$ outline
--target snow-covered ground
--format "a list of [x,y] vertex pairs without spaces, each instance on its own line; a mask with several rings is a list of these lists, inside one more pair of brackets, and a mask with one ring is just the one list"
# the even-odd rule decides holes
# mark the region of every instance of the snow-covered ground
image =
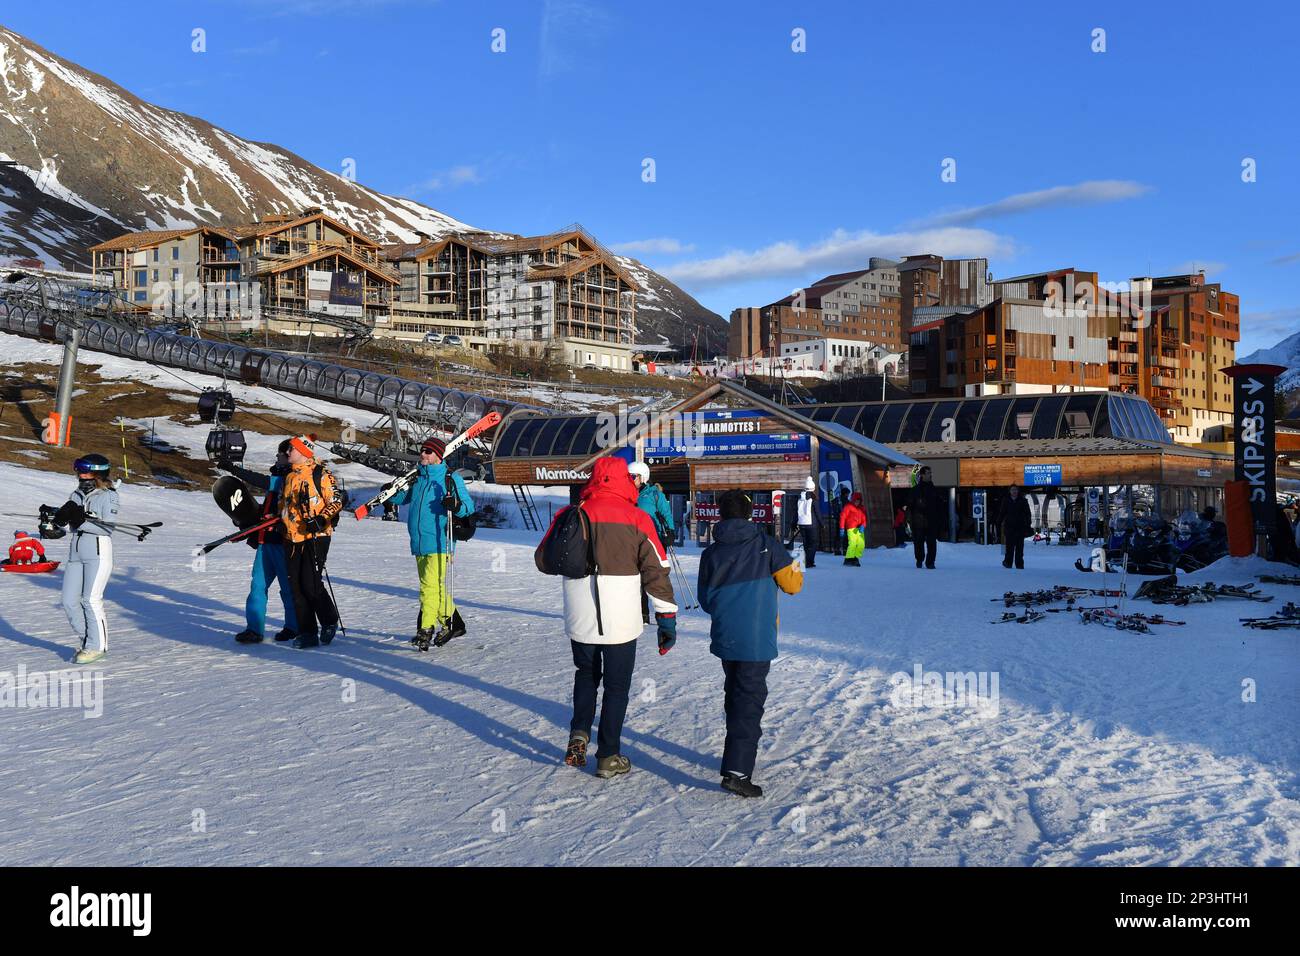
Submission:
[[[562,628],[558,584],[533,568],[534,532],[484,530],[458,551],[453,578],[470,635],[422,656],[407,645],[416,610],[415,575],[403,524],[344,521],[330,554],[330,569],[348,635],[319,650],[237,645],[251,551],[242,545],[223,546],[197,567],[191,549],[229,527],[205,494],[126,485],[123,519],[167,523],[144,543],[122,537],[107,597],[112,642],[106,666],[76,673],[85,683],[102,674],[102,716],[87,719],[79,709],[0,708],[0,819],[6,864],[558,863],[649,864],[1300,864],[1297,633],[1244,630],[1236,618],[1270,612],[1300,589],[1265,585],[1279,599],[1270,605],[1232,601],[1163,611],[1189,624],[1142,636],[1083,625],[1066,613],[1032,624],[995,624],[1002,590],[1101,582],[1072,568],[1074,548],[1030,546],[1025,572],[1005,571],[992,548],[941,546],[938,571],[917,571],[907,550],[869,551],[858,570],[823,556],[800,596],[781,599],[782,656],[773,666],[756,779],[768,789],[763,800],[741,801],[716,787],[723,729],[720,666],[708,652],[706,616],[684,612],[678,647],[661,658],[649,630],[643,635],[623,744],[635,770],[607,782],[560,764],[570,715],[571,659]],[[59,577],[0,574],[0,671],[23,679],[66,668],[72,642],[58,602]],[[890,675],[922,671],[988,672],[984,707],[915,706]],[[25,512],[65,497],[71,483],[60,476],[0,464],[5,510]],[[1246,583],[1260,567],[1248,562],[1214,568],[1214,581]],[[687,547],[683,561],[693,578],[699,551]]]

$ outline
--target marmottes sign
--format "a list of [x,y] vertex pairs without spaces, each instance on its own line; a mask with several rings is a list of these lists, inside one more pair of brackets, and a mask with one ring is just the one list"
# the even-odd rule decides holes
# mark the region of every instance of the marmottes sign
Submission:
[[1287,370],[1282,366],[1262,364],[1233,365],[1221,371],[1233,380],[1234,394],[1234,422],[1235,480],[1247,481],[1256,533],[1268,533],[1274,529],[1276,509],[1276,466],[1274,393],[1276,377]]

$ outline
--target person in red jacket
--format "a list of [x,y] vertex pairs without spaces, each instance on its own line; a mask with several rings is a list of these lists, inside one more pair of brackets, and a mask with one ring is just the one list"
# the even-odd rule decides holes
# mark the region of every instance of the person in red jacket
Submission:
[[43,546],[39,540],[22,531],[14,531],[15,542],[9,547],[7,563],[13,565],[25,565],[45,560],[45,554]]
[[[643,589],[655,615],[659,652],[664,655],[676,642],[676,605],[669,573],[670,559],[649,515],[637,506],[638,496],[625,460],[614,455],[597,459],[577,505],[590,523],[591,551],[595,573],[580,578],[562,578],[564,621],[575,669],[570,737],[564,763],[576,767],[584,767],[597,707],[597,695],[601,692],[596,776],[605,779],[630,772],[630,760],[621,753],[621,732],[629,701],[637,645],[644,623],[639,609]],[[570,509],[559,510],[535,554],[538,569],[544,572],[549,540]]]
[[[848,557],[852,545],[850,531],[855,528],[862,535],[865,543],[866,523],[866,516],[862,506],[863,500],[861,493],[854,493],[849,502],[842,507],[840,518],[840,531],[845,544],[845,554],[844,565],[849,566],[860,567],[860,560],[858,556]],[[860,550],[854,549],[860,555]]]

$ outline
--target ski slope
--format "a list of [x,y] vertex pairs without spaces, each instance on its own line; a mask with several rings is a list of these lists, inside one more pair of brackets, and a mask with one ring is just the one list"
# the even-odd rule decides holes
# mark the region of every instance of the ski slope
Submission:
[[[229,525],[205,494],[127,484],[122,490],[123,520],[167,522],[144,543],[121,537],[107,600],[111,634],[100,718],[75,709],[0,708],[0,862],[6,865],[83,864],[851,864],[1076,865],[1300,863],[1298,632],[1244,630],[1236,618],[1267,613],[1300,589],[1269,585],[1273,605],[1231,601],[1163,611],[1190,624],[1139,635],[1081,625],[1074,615],[1054,614],[1035,624],[995,624],[1001,591],[1101,582],[1072,568],[1075,548],[1029,546],[1025,572],[1004,571],[994,548],[940,546],[938,571],[917,571],[906,550],[869,551],[858,570],[823,556],[799,596],[781,599],[782,657],[773,665],[756,778],[768,792],[762,800],[743,801],[717,789],[723,736],[721,668],[708,652],[707,619],[698,611],[683,614],[677,648],[661,658],[649,627],[642,639],[623,745],[634,771],[610,782],[562,765],[573,675],[555,582],[534,570],[532,532],[484,530],[457,552],[453,579],[470,635],[422,656],[407,646],[416,611],[415,572],[403,524],[344,519],[331,551],[330,568],[347,635],[325,649],[236,644],[252,551],[241,544],[217,549],[201,570],[191,564],[193,546],[221,535]],[[0,578],[0,672],[66,669],[72,641],[58,601],[59,578],[2,574]],[[901,706],[889,678],[919,665],[925,670],[997,673],[996,709]],[[70,479],[0,464],[5,510],[26,512],[67,497]],[[1240,561],[1198,578],[1245,584],[1261,566]],[[1257,681],[1257,703],[1243,703],[1242,680]],[[693,577],[699,552],[688,546],[683,557]],[[270,625],[280,625],[278,596],[272,592]]]

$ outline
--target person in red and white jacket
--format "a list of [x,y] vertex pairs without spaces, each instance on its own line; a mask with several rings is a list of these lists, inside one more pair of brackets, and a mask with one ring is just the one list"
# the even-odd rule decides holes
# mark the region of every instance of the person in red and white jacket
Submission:
[[[596,460],[591,477],[580,493],[580,507],[590,522],[596,575],[562,580],[566,634],[570,640],[575,668],[573,717],[565,764],[581,767],[586,765],[586,750],[595,716],[597,692],[603,682],[596,776],[606,778],[630,771],[630,760],[620,753],[622,726],[628,704],[637,640],[644,626],[640,609],[642,587],[647,594],[656,619],[660,654],[666,653],[676,642],[676,605],[669,574],[670,562],[649,515],[637,507],[637,492],[623,458],[611,456]],[[536,559],[541,571],[546,543],[567,508],[558,512],[537,550]]]
[[33,537],[23,531],[14,531],[15,542],[9,547],[7,563],[13,565],[24,565],[46,560],[46,556],[43,546],[39,539]]

